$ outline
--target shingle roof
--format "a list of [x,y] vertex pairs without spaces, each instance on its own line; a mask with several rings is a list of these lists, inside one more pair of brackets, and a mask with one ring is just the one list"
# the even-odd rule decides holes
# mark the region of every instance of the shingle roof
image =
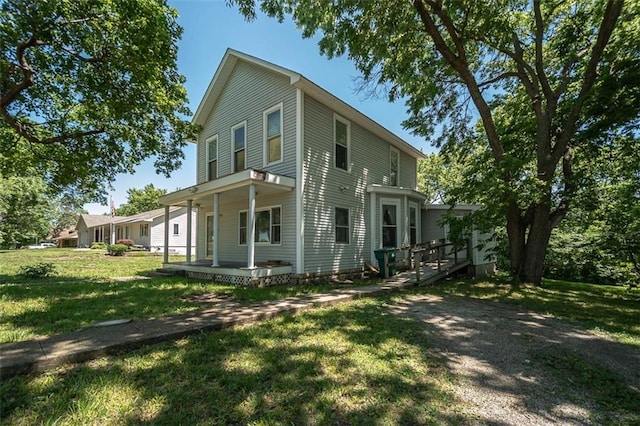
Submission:
[[[161,208],[153,210],[139,213],[138,214],[124,217],[120,217],[116,220],[114,220],[114,223],[124,223],[145,222],[149,222],[156,218],[164,215],[164,208]],[[177,206],[169,208],[170,212],[174,212],[182,207]]]
[[[89,228],[104,225],[111,223],[112,217],[108,215],[98,215],[82,214],[81,217],[88,229]],[[120,216],[116,216],[112,218],[114,222],[118,220],[124,218]]]

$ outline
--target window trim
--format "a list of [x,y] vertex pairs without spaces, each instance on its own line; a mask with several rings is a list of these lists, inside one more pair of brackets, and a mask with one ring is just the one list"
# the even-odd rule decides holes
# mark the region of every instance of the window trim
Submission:
[[[206,154],[205,160],[206,166],[206,177],[208,181],[218,178],[219,174],[219,138],[217,133],[205,139],[205,146]],[[210,174],[210,164],[212,160],[210,160],[209,155],[210,143],[215,139],[216,141],[216,160],[215,158],[216,164],[216,176],[211,178]],[[246,135],[245,138],[246,140]]]
[[[283,212],[282,205],[272,205],[254,209],[256,214],[260,212],[269,211],[270,216],[269,231],[270,242],[262,242],[254,241],[254,246],[282,246]],[[280,241],[276,243],[273,242],[272,233],[274,224],[272,210],[275,209],[280,209],[280,223],[274,225],[280,226]],[[247,217],[244,228],[247,229],[246,236],[248,237],[248,216],[248,209],[238,210],[237,242],[239,247],[243,247],[247,246],[248,240],[242,243],[240,239],[240,231],[242,227],[241,224],[241,214],[246,212]],[[254,228],[257,224],[257,220],[254,226]]]
[[[231,127],[231,169],[233,173],[236,173],[247,169],[247,119]],[[235,156],[236,152],[241,151],[235,149],[235,131],[244,126],[244,168],[241,170],[235,170]]]
[[411,237],[410,233],[411,231],[411,224],[410,215],[411,209],[415,209],[416,213],[416,221],[415,225],[416,233],[416,244],[421,243],[421,228],[420,211],[419,204],[415,202],[410,201],[409,204],[408,218],[409,234],[409,243],[411,243],[410,239]]
[[[333,165],[334,169],[341,170],[348,173],[351,173],[351,122],[348,120],[335,113],[333,115],[333,133],[332,137],[333,141]],[[336,145],[338,145],[336,136],[337,126],[336,127],[337,120],[346,125],[347,141],[346,149],[347,151],[346,169],[337,166]],[[339,144],[343,147],[345,145]]]
[[[280,103],[264,111],[263,112],[263,165],[265,166],[277,164],[283,162],[284,150],[284,136],[283,113],[283,102]],[[268,139],[268,115],[269,115],[276,111],[280,111],[280,157],[277,161],[269,162],[269,152]]]
[[384,240],[383,235],[384,221],[383,212],[384,205],[391,205],[395,206],[396,210],[396,243],[393,247],[400,247],[402,243],[402,231],[403,233],[402,224],[402,204],[400,199],[392,198],[380,198],[379,205],[379,211],[380,217],[379,228],[377,232],[379,233],[379,248],[383,247]]
[[[389,168],[389,186],[400,187],[400,151],[396,148],[390,145]],[[392,174],[393,170],[392,165],[392,153],[396,153],[397,159],[396,169],[395,171],[396,175],[396,179],[395,185],[392,181]]]
[[[352,209],[338,206],[334,206],[334,240],[335,244],[347,245],[351,245],[351,210]],[[337,230],[339,226],[343,230],[346,227],[337,224],[337,211],[338,209],[347,211],[347,241],[338,241],[338,235]]]
[[141,222],[139,231],[140,237],[148,237],[149,235],[149,224],[147,223],[142,223]]

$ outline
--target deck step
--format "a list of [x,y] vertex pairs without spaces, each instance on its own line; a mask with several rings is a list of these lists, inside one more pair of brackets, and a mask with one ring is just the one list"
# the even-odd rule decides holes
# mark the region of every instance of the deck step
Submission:
[[159,268],[154,271],[148,274],[149,276],[154,277],[160,277],[181,276],[185,276],[185,271],[174,269]]

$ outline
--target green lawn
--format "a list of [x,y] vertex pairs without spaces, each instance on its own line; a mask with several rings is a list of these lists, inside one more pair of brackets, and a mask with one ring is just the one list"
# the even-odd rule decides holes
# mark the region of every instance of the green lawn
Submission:
[[[386,307],[404,298],[408,292],[399,292],[280,317],[254,325],[195,336],[81,364],[58,368],[45,373],[11,378],[0,383],[0,406],[4,425],[59,424],[468,424],[474,422],[463,403],[454,396],[452,389],[465,383],[451,374],[441,361],[431,356],[429,339],[421,324],[409,317],[392,314]],[[245,301],[273,299],[308,292],[327,291],[334,285],[246,289],[181,278],[140,279],[128,282],[116,281],[108,277],[138,276],[159,266],[160,258],[110,258],[101,253],[59,250],[27,252],[0,252],[0,309],[5,339],[48,334],[78,328],[95,321],[117,317],[142,318],[203,308],[201,304],[184,300],[182,296],[212,292],[231,294]],[[434,286],[411,289],[408,293],[416,292],[515,303],[526,309],[552,314],[610,334],[622,341],[639,346],[640,293],[619,288],[547,281],[540,287],[513,287],[501,279],[475,281],[453,279]],[[638,424],[640,416],[637,411],[640,396],[616,376],[569,354],[530,360],[539,368],[551,368],[569,386],[580,386],[593,402],[586,409],[593,413],[595,422],[618,424]],[[20,264],[51,260],[65,273],[55,278],[31,283],[14,276]]]
[[[122,257],[106,256],[104,250],[77,251],[70,249],[26,250],[0,251],[0,343],[13,342],[80,329],[97,322],[120,318],[143,319],[204,309],[212,305],[191,300],[190,296],[212,293],[232,296],[240,302],[251,302],[276,299],[315,292],[327,291],[334,288],[340,284],[326,284],[302,286],[276,286],[264,288],[239,287],[200,280],[175,277],[149,279],[145,275],[162,266],[162,257],[139,252]],[[58,275],[44,279],[27,279],[17,275],[20,266],[36,264],[49,261],[55,265]],[[182,261],[184,257],[171,257],[171,261]],[[132,279],[123,281],[127,277]]]
[[53,424],[138,424],[148,422],[155,424],[451,424],[468,423],[463,408],[451,393],[454,379],[443,366],[428,355],[429,345],[418,323],[405,318],[388,314],[378,299],[363,299],[334,307],[317,309],[293,316],[287,315],[255,325],[197,336],[144,348],[126,355],[105,358],[80,365],[61,368],[39,375],[11,378],[1,384],[4,423],[14,425]]

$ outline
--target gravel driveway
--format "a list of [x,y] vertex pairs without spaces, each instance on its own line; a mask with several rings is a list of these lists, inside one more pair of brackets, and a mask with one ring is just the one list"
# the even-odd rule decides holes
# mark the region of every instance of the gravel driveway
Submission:
[[640,421],[640,414],[634,419],[616,419],[615,413],[605,413],[598,407],[594,397],[586,392],[576,376],[578,372],[566,368],[572,361],[588,368],[605,368],[617,373],[634,389],[640,389],[640,350],[620,344],[602,336],[548,316],[522,310],[517,307],[494,302],[472,300],[463,298],[416,295],[390,306],[391,312],[423,321],[426,335],[434,349],[432,355],[443,358],[453,374],[461,378],[461,385],[454,390],[477,424],[516,425],[583,424],[598,424],[602,422]]

